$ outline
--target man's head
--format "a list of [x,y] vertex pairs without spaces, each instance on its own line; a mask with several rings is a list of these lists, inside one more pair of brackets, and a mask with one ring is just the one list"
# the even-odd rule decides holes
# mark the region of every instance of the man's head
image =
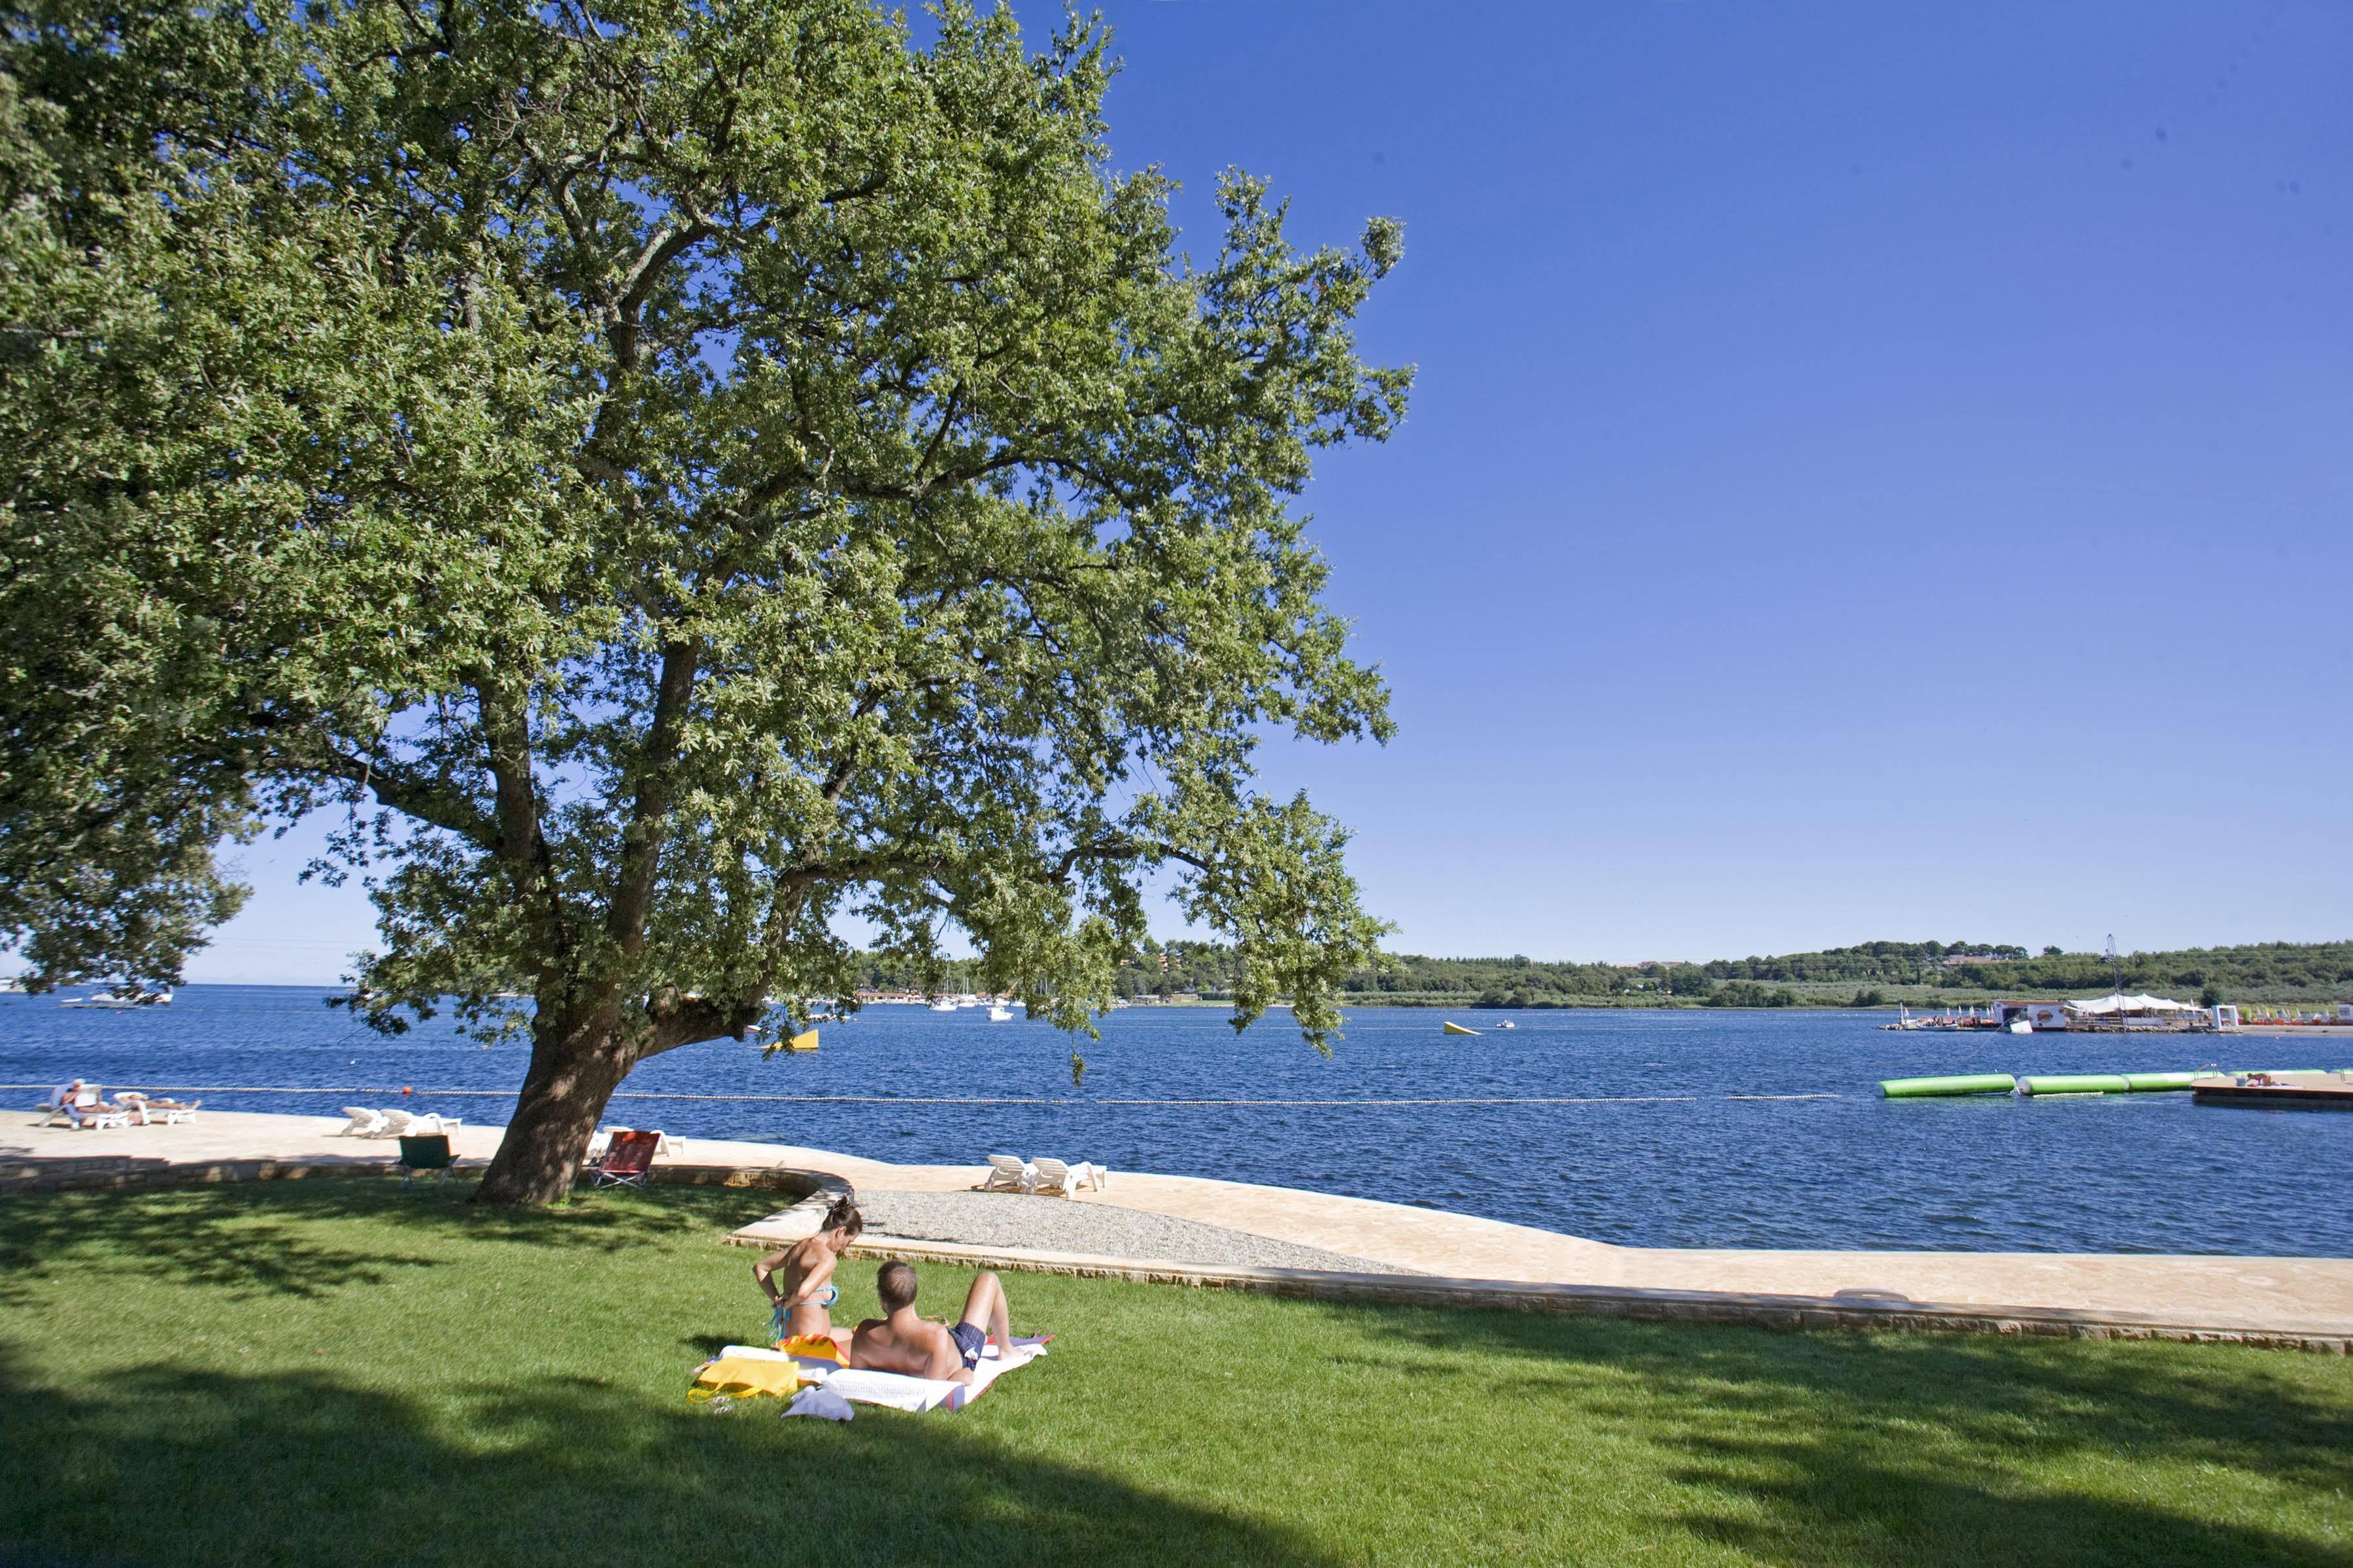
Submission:
[[877,1275],[877,1291],[880,1303],[886,1314],[893,1314],[913,1306],[917,1295],[918,1284],[915,1270],[905,1262],[893,1259],[882,1265]]
[[862,1216],[850,1197],[845,1196],[836,1199],[827,1212],[821,1227],[828,1236],[834,1250],[839,1252],[861,1234],[863,1226]]

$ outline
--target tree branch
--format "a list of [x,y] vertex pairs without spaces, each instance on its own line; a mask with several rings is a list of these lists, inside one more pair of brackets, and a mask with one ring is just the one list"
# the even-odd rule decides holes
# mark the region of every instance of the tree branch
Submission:
[[1065,881],[1077,863],[1083,859],[1101,859],[1104,860],[1150,858],[1176,860],[1207,873],[1215,868],[1210,863],[1189,852],[1163,842],[1124,840],[1077,846],[1065,852],[1050,878],[1058,883]]
[[321,742],[311,752],[280,751],[276,761],[276,771],[332,779],[363,787],[381,805],[433,827],[450,832],[486,851],[496,853],[500,845],[494,823],[470,796],[443,781],[422,778],[401,767],[344,753]]
[[765,1007],[755,1005],[723,1006],[707,998],[665,990],[649,1000],[649,1036],[638,1055],[638,1059],[687,1045],[722,1037],[742,1039],[752,1025],[757,1023]]
[[638,785],[624,836],[619,873],[607,917],[607,931],[626,953],[634,958],[643,948],[671,799],[670,768],[679,753],[690,702],[699,669],[699,650],[692,643],[670,643],[664,650],[653,715],[638,765]]

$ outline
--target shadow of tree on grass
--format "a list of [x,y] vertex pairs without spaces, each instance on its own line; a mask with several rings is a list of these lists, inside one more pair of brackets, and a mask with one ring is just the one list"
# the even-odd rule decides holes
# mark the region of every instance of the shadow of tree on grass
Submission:
[[1499,1312],[1435,1314],[1338,1309],[1409,1365],[1479,1352],[1502,1355],[1511,1373],[1491,1378],[1486,1398],[1561,1397],[1683,1458],[1668,1475],[1689,1491],[1660,1522],[1769,1563],[1864,1564],[2274,1564],[2293,1568],[2353,1564],[2353,1551],[2234,1519],[2152,1485],[2152,1475],[2224,1474],[2343,1504],[2353,1485],[2353,1381],[2338,1360],[2242,1348],[1926,1336],[1773,1333],[1760,1329],[1640,1324]]
[[567,1377],[456,1391],[456,1407],[350,1387],[323,1373],[241,1376],[153,1365],[111,1377],[102,1389],[60,1393],[0,1359],[0,1559],[212,1563],[320,1561],[342,1565],[652,1562],[702,1564],[905,1563],[1314,1564],[1325,1561],[1312,1542],[1282,1529],[1173,1500],[1057,1458],[1018,1451],[953,1417],[864,1411],[849,1425],[778,1418],[779,1404],[763,1400],[723,1414],[686,1406],[649,1409],[641,1394]]
[[[660,1245],[741,1222],[759,1198],[697,1191],[586,1196],[548,1212],[478,1208],[461,1201],[470,1187],[404,1188],[395,1181],[339,1179],[150,1190],[72,1192],[16,1198],[0,1211],[0,1304],[22,1301],[40,1270],[127,1263],[161,1280],[248,1294],[316,1298],[349,1284],[383,1284],[394,1268],[435,1268],[439,1260],[429,1248],[453,1241],[518,1242],[564,1252],[614,1252]],[[355,1219],[401,1245],[369,1248],[331,1239],[317,1221]]]

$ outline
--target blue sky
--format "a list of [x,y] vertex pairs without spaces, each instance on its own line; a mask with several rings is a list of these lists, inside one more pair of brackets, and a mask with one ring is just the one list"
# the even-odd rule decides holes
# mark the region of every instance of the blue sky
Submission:
[[[1420,367],[1409,420],[1391,443],[1329,458],[1306,500],[1364,655],[1387,669],[1402,732],[1389,748],[1273,748],[1266,770],[1355,826],[1359,876],[1402,951],[1631,960],[1791,951],[1886,936],[2137,947],[2348,936],[2353,528],[2353,9],[2334,4],[1831,5],[1606,4],[1507,6],[1141,0],[1106,6],[1127,65],[1110,104],[1118,162],[1168,169],[1197,253],[1213,249],[1206,196],[1229,163],[1272,177],[1302,241],[1348,240],[1373,212],[1407,223],[1407,262],[1374,299],[1362,338],[1370,356]],[[301,852],[246,851],[257,896],[192,978],[330,980],[368,929],[356,895],[290,887]]]

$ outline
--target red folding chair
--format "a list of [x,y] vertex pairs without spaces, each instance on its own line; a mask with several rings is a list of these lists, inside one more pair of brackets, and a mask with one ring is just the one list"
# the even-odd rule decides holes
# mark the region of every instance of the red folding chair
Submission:
[[628,1185],[645,1188],[649,1181],[649,1169],[659,1142],[659,1132],[652,1131],[616,1131],[603,1157],[591,1167],[594,1186]]

